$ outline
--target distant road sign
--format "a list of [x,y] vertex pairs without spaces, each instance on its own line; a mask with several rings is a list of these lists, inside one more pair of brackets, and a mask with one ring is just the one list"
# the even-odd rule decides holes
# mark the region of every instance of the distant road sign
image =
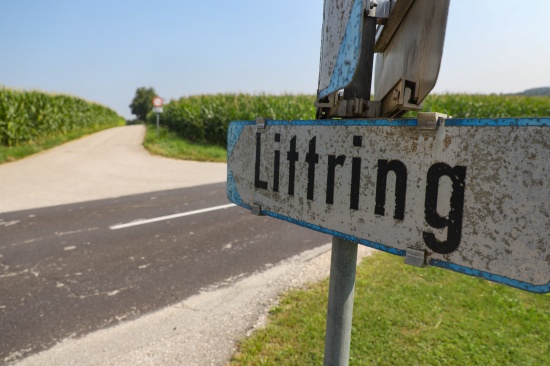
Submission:
[[158,97],[155,97],[152,102],[154,107],[161,107],[163,106],[163,102],[162,98]]
[[228,198],[240,206],[277,218],[395,254],[430,264],[538,293],[550,292],[550,247],[548,243],[550,228],[550,165],[549,160],[550,118],[540,119],[447,119],[439,128],[418,128],[416,119],[377,120],[267,121],[263,127],[249,121],[231,123],[228,134]]

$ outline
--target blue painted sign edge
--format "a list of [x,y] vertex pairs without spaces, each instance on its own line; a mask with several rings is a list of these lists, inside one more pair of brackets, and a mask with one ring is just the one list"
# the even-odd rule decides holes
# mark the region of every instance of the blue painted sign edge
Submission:
[[361,46],[361,27],[363,16],[363,0],[355,0],[350,16],[339,51],[335,66],[330,81],[329,86],[318,92],[318,100],[345,87],[351,82],[356,70]]
[[[266,120],[266,125],[285,126],[382,126],[405,127],[416,127],[418,124],[418,120],[414,118],[404,118],[400,119],[365,119],[359,120],[347,119],[307,120]],[[486,127],[484,126],[505,127],[515,126],[524,127],[545,127],[550,126],[550,117],[541,117],[539,118],[451,118],[445,119],[444,126],[461,127]],[[231,133],[240,133],[245,125],[254,125],[255,121],[233,121],[230,125],[230,130],[228,131],[228,140]],[[233,126],[234,132],[231,129],[232,124],[244,126],[240,130],[238,126]],[[235,135],[231,141],[236,143]],[[228,141],[228,148],[230,146]]]
[[[293,121],[273,120],[265,121],[268,125],[291,126],[395,126],[401,127],[416,126],[419,122],[415,119],[401,119],[397,120],[377,119],[369,120],[297,120]],[[467,267],[439,260],[431,259],[429,265],[447,269],[472,276],[483,278],[490,281],[503,284],[530,292],[542,294],[550,292],[550,282],[543,285],[535,285]],[[483,126],[506,127],[514,126],[525,127],[550,127],[550,118],[502,118],[498,119],[449,119],[445,121],[445,126]],[[392,254],[402,256],[406,256],[406,251],[349,235],[262,209],[261,214],[285,221],[310,229],[341,238]],[[255,121],[233,121],[228,127],[228,160],[245,126],[254,125]],[[227,196],[229,200],[239,206],[250,210],[251,206],[243,202],[237,189],[233,175],[228,164],[227,188]]]

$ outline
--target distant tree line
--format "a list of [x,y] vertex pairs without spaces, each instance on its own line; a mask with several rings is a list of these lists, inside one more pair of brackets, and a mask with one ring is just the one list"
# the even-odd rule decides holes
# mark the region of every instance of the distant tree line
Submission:
[[541,87],[539,88],[534,88],[526,90],[520,93],[518,93],[519,95],[530,96],[550,96],[550,87]]

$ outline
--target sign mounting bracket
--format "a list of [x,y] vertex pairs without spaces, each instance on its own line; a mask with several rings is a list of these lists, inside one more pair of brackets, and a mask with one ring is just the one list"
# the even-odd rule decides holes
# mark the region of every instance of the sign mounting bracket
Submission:
[[419,131],[423,134],[428,135],[433,135],[437,132],[437,128],[445,123],[445,119],[449,117],[446,114],[434,112],[419,112],[417,115],[418,123],[417,127]]
[[408,248],[406,251],[405,259],[404,263],[410,265],[421,268],[424,268],[429,266],[429,261],[428,256],[425,250],[420,250],[413,248]]
[[381,112],[382,116],[392,118],[400,117],[409,111],[419,111],[423,109],[423,104],[418,102],[418,82],[401,78],[395,85],[386,95],[381,102]]
[[256,117],[256,124],[258,132],[260,132],[266,128],[266,119],[262,117],[258,117],[257,119]]
[[255,216],[263,216],[262,212],[262,208],[261,205],[257,204],[258,203],[253,203],[251,206],[251,214]]

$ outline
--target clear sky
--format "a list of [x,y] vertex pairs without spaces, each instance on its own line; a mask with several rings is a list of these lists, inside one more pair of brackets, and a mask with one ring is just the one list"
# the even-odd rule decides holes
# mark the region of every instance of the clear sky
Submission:
[[[137,87],[152,86],[164,100],[195,94],[227,92],[266,93],[315,93],[317,89],[323,0],[246,0],[228,1],[166,0],[154,1],[132,0],[0,0],[0,85],[76,95],[109,106],[127,118],[131,117],[129,106]],[[550,86],[550,0],[515,1],[509,0],[451,0],[445,47],[439,78],[434,92],[501,93],[519,92],[532,87]]]

